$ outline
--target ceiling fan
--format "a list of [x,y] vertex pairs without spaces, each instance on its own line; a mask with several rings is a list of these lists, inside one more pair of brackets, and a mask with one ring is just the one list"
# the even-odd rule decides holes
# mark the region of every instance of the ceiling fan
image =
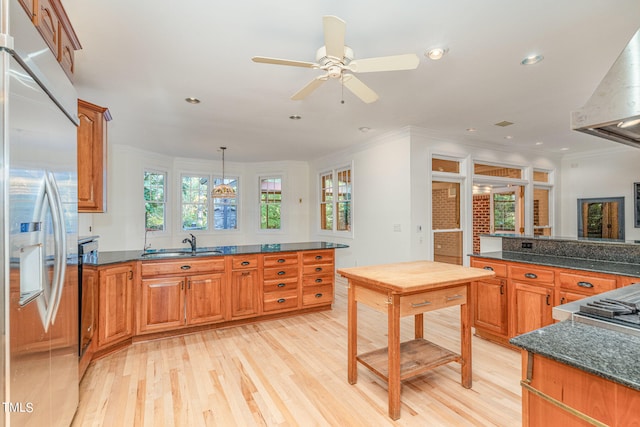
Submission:
[[256,56],[252,58],[254,62],[319,69],[326,72],[315,78],[292,96],[291,100],[302,100],[310,94],[330,78],[337,79],[348,89],[365,103],[375,102],[378,98],[377,94],[354,75],[354,73],[407,70],[414,69],[419,65],[419,57],[415,54],[407,54],[354,60],[353,50],[344,44],[346,28],[346,22],[337,17],[328,15],[323,17],[324,39],[325,45],[318,49],[316,55],[316,62],[307,62]]

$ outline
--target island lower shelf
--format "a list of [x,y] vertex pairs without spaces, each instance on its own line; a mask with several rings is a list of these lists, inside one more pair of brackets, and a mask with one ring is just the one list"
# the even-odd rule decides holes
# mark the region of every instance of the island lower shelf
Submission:
[[[415,339],[400,343],[400,381],[404,380],[421,374],[436,367],[452,362],[461,362],[461,357],[460,355],[438,345],[425,339]],[[356,359],[359,362],[388,383],[388,348],[386,347],[358,355]]]

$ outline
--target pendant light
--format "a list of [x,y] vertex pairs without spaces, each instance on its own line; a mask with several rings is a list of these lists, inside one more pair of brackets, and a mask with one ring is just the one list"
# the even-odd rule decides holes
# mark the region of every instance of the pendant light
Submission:
[[235,190],[230,186],[225,183],[224,154],[227,147],[219,147],[222,151],[222,184],[218,185],[213,188],[211,193],[211,197],[216,198],[235,198],[236,194]]

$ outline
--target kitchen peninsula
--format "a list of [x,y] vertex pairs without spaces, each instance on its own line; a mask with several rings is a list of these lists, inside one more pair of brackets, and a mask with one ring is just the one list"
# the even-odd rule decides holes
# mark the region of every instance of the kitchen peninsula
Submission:
[[180,249],[171,250],[101,252],[95,261],[84,265],[83,280],[92,284],[94,299],[88,303],[94,307],[94,338],[81,366],[81,374],[91,359],[111,352],[137,341],[259,321],[304,313],[331,309],[334,296],[335,249],[348,247],[346,245],[323,242],[303,242],[295,243],[212,247],[200,248],[193,252]]

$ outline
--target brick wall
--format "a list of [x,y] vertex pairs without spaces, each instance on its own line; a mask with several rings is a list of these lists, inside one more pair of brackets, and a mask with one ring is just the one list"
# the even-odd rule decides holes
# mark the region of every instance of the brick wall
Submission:
[[472,206],[473,214],[473,253],[480,253],[480,235],[490,233],[490,223],[491,219],[490,206],[490,194],[478,194],[473,196]]

